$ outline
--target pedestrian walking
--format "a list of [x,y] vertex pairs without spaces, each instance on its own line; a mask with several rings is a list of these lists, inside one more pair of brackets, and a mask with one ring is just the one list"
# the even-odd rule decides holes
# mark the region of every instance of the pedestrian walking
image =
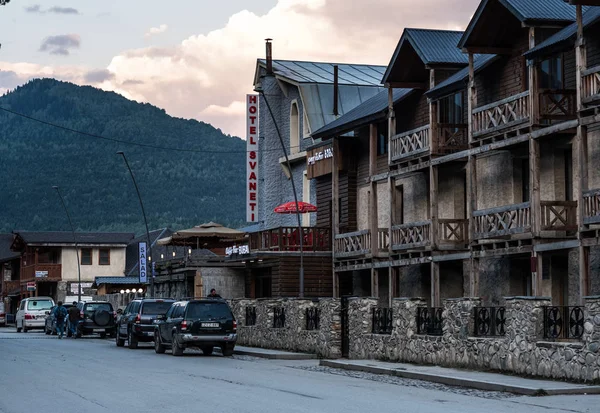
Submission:
[[215,290],[214,288],[210,290],[210,293],[208,297],[213,298],[221,298],[221,297],[218,293],[217,295],[216,288]]
[[79,323],[80,317],[80,313],[78,308],[77,307],[77,303],[75,300],[72,307],[68,309],[68,320],[69,332],[72,337],[75,338],[77,337],[77,328]]
[[62,305],[62,301],[58,301],[57,306],[54,310],[55,324],[59,339],[62,339],[64,334],[64,330],[66,318],[68,314],[67,309]]

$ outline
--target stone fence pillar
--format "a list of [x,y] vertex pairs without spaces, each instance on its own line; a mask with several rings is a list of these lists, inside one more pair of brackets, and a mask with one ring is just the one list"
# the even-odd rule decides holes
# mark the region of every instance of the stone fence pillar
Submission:
[[342,355],[342,349],[341,306],[341,300],[338,298],[321,298],[318,304],[320,311],[320,325],[317,346],[317,353],[320,357],[327,358],[340,358]]
[[585,307],[585,314],[584,331],[582,339],[584,345],[580,357],[580,363],[584,365],[581,370],[581,380],[600,382],[600,296],[584,297]]
[[354,359],[359,359],[370,358],[369,351],[363,343],[364,336],[372,333],[372,319],[373,309],[377,307],[378,303],[378,298],[349,298],[348,304],[349,340],[349,358]]

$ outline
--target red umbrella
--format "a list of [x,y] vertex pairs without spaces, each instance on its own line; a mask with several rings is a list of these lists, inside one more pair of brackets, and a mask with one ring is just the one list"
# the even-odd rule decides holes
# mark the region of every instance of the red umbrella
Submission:
[[[286,214],[296,214],[296,202],[292,201],[281,205],[275,208],[274,211],[275,213]],[[304,202],[298,201],[298,209],[300,213],[308,213],[317,211],[317,207],[311,204]]]

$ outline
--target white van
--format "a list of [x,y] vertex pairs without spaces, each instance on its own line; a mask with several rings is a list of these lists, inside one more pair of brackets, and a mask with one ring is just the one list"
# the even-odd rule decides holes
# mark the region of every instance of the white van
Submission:
[[45,329],[45,320],[47,313],[55,304],[52,298],[48,297],[30,297],[22,300],[15,318],[16,328],[17,326],[17,332],[26,332],[31,329]]

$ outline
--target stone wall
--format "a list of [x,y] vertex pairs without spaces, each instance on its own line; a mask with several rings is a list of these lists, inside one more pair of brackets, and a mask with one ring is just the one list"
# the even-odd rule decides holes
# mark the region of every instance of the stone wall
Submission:
[[543,306],[550,305],[550,298],[522,297],[506,298],[506,335],[501,337],[473,337],[474,322],[472,309],[482,301],[478,298],[444,299],[443,324],[443,334],[439,336],[418,335],[416,322],[417,308],[426,305],[425,299],[394,299],[392,308],[393,314],[393,332],[387,335],[372,334],[372,312],[377,303],[377,299],[365,298],[351,300],[349,313],[350,323],[350,358],[386,360],[484,370],[492,370],[530,376],[579,381],[600,381],[600,296],[586,298],[584,333],[581,340],[558,341],[543,341]]
[[[238,323],[238,344],[248,346],[302,352],[314,353],[323,358],[336,358],[341,356],[341,339],[340,300],[331,298],[315,300],[290,298],[281,299],[260,299],[256,300],[246,299],[231,300],[230,304],[235,317]],[[306,309],[314,307],[320,309],[320,328],[316,330],[306,330]],[[283,328],[273,328],[274,311],[275,307],[282,307],[285,312],[285,323]],[[246,325],[246,307],[256,307],[256,323],[253,327]]]

